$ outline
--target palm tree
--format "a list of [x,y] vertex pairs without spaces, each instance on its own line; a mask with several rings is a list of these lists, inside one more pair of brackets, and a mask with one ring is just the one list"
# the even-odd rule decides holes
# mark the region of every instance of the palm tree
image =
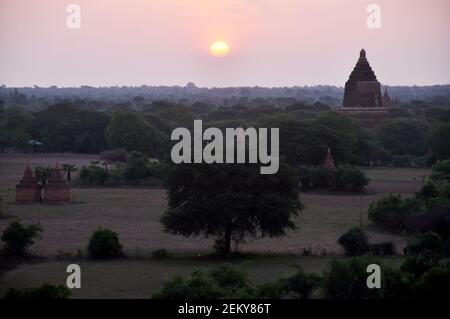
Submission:
[[73,172],[77,170],[76,166],[72,164],[63,164],[62,166],[63,172],[64,170],[67,174],[67,181],[70,182],[71,180],[71,172]]

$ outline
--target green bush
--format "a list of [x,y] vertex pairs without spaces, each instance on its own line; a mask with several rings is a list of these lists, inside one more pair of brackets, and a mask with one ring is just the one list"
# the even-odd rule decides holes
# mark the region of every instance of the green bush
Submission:
[[400,268],[401,271],[408,273],[412,275],[416,278],[418,278],[424,273],[430,269],[438,265],[441,258],[442,257],[434,253],[426,251],[414,256],[408,256],[403,263]]
[[349,165],[339,166],[336,172],[336,189],[342,191],[350,191],[357,192],[361,191],[364,187],[368,185],[369,180],[363,172],[359,168]]
[[283,287],[280,283],[276,282],[274,283],[265,283],[257,286],[256,289],[257,290],[256,294],[256,298],[259,299],[280,299],[283,297],[284,291]]
[[426,201],[433,198],[439,197],[439,192],[435,185],[434,184],[429,182],[430,183],[425,184],[417,193],[416,191],[416,197],[417,197],[425,201]]
[[371,264],[381,264],[377,260],[370,257],[362,257],[354,257],[344,260],[333,260],[328,266],[324,273],[323,282],[323,289],[326,298],[333,299],[356,299],[379,298],[381,297],[381,293],[380,289],[368,289],[366,282],[368,274],[367,272],[367,266]]
[[352,228],[341,236],[338,240],[338,244],[342,246],[347,256],[358,256],[363,255],[367,253],[369,248],[368,239],[365,233],[359,228],[355,227],[356,228]]
[[109,258],[118,257],[123,254],[122,250],[117,233],[107,229],[100,228],[94,232],[90,239],[88,247],[88,251],[91,257],[100,259],[105,258]]
[[247,278],[247,274],[236,269],[228,265],[223,265],[208,272],[196,270],[188,278],[178,277],[164,284],[163,289],[159,292],[153,295],[153,298],[160,299],[208,299],[231,298],[256,298],[258,294],[270,294],[266,288],[260,291],[253,287]]
[[431,231],[424,233],[416,235],[410,243],[409,242],[405,249],[406,254],[411,255],[418,255],[425,252],[430,252],[441,256],[444,252],[444,243],[441,237],[437,234]]
[[427,298],[441,299],[443,298],[448,299],[450,296],[450,267],[434,267],[423,274],[420,279],[416,286],[417,295],[418,297]]
[[431,179],[435,181],[441,182],[450,182],[450,160],[445,160],[433,166],[432,169]]
[[364,173],[359,168],[349,165],[343,165],[334,170],[327,169],[323,167],[309,169],[304,167],[298,168],[298,173],[301,185],[303,191],[307,191],[315,189],[322,189],[358,192],[368,185],[369,180]]
[[26,251],[28,247],[34,244],[34,239],[40,236],[40,233],[43,232],[42,228],[38,225],[33,224],[26,226],[22,225],[19,221],[14,221],[4,230],[1,238],[5,243],[3,251],[6,255],[18,256],[23,255]]
[[135,182],[148,178],[150,176],[150,172],[148,158],[145,154],[133,151],[131,152],[127,162],[126,163],[124,171],[124,179]]
[[95,164],[91,164],[90,166],[83,166],[80,171],[79,176],[81,183],[85,185],[105,185],[110,176],[110,174],[108,170]]
[[157,299],[217,299],[225,297],[223,291],[213,279],[206,273],[202,271],[194,271],[188,278],[176,277],[172,280],[165,283],[161,291],[153,295],[152,298]]
[[65,286],[61,285],[56,286],[51,284],[46,283],[38,287],[32,288],[20,289],[10,288],[4,297],[4,299],[66,299],[69,297],[70,293],[69,289]]
[[211,277],[224,291],[225,295],[231,296],[235,296],[243,292],[251,290],[251,284],[246,273],[239,270],[229,265],[226,264],[214,269],[209,272]]
[[403,231],[406,226],[407,218],[421,209],[421,204],[419,200],[414,197],[402,199],[401,195],[394,195],[390,194],[383,197],[377,201],[370,204],[368,210],[369,219],[380,228],[392,231],[399,232]]
[[450,199],[450,183],[446,183],[442,188],[440,192],[440,196],[443,198]]
[[381,291],[383,299],[403,299],[410,298],[414,297],[414,290],[415,276],[407,272],[401,270],[384,267],[382,271],[382,280]]
[[311,170],[311,176],[313,188],[317,189],[335,189],[336,187],[336,174],[334,170],[331,170],[321,167],[314,169]]
[[295,298],[302,299],[309,299],[314,289],[318,288],[321,283],[321,279],[319,275],[313,274],[305,274],[302,269],[298,267],[296,274],[280,281],[284,292],[294,296]]

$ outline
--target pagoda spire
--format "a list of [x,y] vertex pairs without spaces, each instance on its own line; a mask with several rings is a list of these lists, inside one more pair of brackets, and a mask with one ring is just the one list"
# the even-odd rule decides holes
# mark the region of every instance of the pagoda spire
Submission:
[[324,161],[323,167],[327,169],[334,170],[336,167],[334,163],[333,157],[332,157],[331,153],[330,148],[328,148],[325,160]]
[[362,50],[361,48],[360,54],[360,58],[366,58],[366,52],[364,48]]

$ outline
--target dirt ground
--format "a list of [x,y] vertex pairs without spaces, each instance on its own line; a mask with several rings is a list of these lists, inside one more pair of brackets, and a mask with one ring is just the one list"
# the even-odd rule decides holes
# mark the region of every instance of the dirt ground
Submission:
[[[31,166],[70,163],[80,168],[98,157],[70,154],[29,154],[25,155],[0,155],[0,196],[3,200],[3,211],[10,217],[0,219],[0,233],[12,221],[19,217],[23,222],[40,224],[44,230],[43,235],[31,249],[31,253],[46,257],[46,262],[21,266],[0,276],[0,295],[9,287],[29,285],[47,281],[64,283],[66,260],[57,260],[62,256],[83,254],[91,234],[98,227],[110,228],[118,233],[120,240],[129,259],[111,262],[83,261],[92,277],[99,276],[98,280],[89,281],[91,289],[76,292],[75,297],[138,297],[142,298],[149,297],[151,291],[161,286],[166,274],[179,274],[209,264],[204,261],[175,258],[164,262],[148,259],[154,249],[163,248],[173,255],[200,255],[210,252],[212,240],[200,238],[185,238],[163,233],[159,220],[166,207],[166,192],[162,189],[126,188],[72,188],[73,203],[65,205],[48,205],[44,204],[22,205],[14,204],[14,187],[21,177],[28,160]],[[398,251],[405,245],[405,238],[380,232],[372,228],[367,217],[367,208],[370,203],[387,193],[399,193],[407,196],[420,188],[424,176],[430,172],[422,169],[373,168],[365,170],[371,180],[367,193],[362,195],[305,193],[300,196],[306,208],[295,221],[299,228],[282,238],[249,240],[238,248],[242,251],[263,254],[275,254],[280,257],[265,258],[263,262],[243,261],[243,269],[248,268],[251,276],[262,279],[272,274],[279,276],[289,270],[289,264],[315,265],[311,269],[318,269],[317,264],[324,264],[323,259],[342,253],[335,240],[350,227],[360,225],[361,221],[372,242],[393,241]],[[301,257],[302,250],[311,248],[315,255],[327,257]],[[116,286],[107,283],[109,279],[118,274]],[[146,276],[143,286],[139,286],[141,276]]]

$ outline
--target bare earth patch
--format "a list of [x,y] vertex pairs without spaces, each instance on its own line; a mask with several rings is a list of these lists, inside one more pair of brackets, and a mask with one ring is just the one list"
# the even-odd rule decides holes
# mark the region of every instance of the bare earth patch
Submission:
[[[72,188],[73,203],[66,205],[47,205],[43,204],[21,205],[14,203],[14,187],[21,177],[28,158],[31,165],[52,165],[56,162],[75,164],[78,168],[99,157],[93,156],[66,154],[26,154],[22,155],[0,155],[0,196],[3,200],[3,210],[12,218],[0,219],[0,233],[17,217],[24,222],[41,224],[44,231],[42,239],[38,240],[31,250],[34,254],[51,257],[49,262],[22,266],[4,274],[0,279],[0,296],[3,288],[34,285],[43,281],[65,283],[65,268],[69,262],[55,261],[55,256],[67,253],[74,255],[85,250],[90,236],[97,227],[109,228],[117,232],[126,254],[132,257],[149,256],[154,249],[165,248],[171,253],[200,254],[211,251],[213,239],[185,238],[164,233],[159,220],[166,207],[166,191],[161,189],[127,188]],[[393,241],[400,252],[405,243],[404,237],[383,233],[372,228],[367,217],[367,208],[370,203],[387,193],[399,193],[407,196],[418,190],[422,184],[422,176],[429,171],[416,169],[383,168],[366,170],[371,182],[365,195],[316,194],[312,193],[300,194],[306,208],[296,220],[297,230],[289,232],[287,237],[249,240],[238,248],[245,252],[301,255],[303,249],[311,248],[315,254],[335,255],[342,253],[335,240],[350,227],[358,226],[362,223],[372,242]],[[149,297],[148,287],[160,287],[163,277],[186,273],[197,267],[209,266],[209,262],[201,261],[190,262],[169,259],[165,262],[148,260],[128,260],[98,263],[85,261],[87,272],[85,290],[76,292],[75,297]],[[249,260],[245,265],[256,278],[270,278],[270,274],[279,278],[279,272],[285,273],[289,263],[305,263],[305,257],[291,257],[286,260],[279,258],[280,264],[270,263],[268,258],[258,269]],[[112,286],[108,280],[117,281]],[[312,257],[305,264],[311,263]],[[314,257],[320,262],[321,257]]]

